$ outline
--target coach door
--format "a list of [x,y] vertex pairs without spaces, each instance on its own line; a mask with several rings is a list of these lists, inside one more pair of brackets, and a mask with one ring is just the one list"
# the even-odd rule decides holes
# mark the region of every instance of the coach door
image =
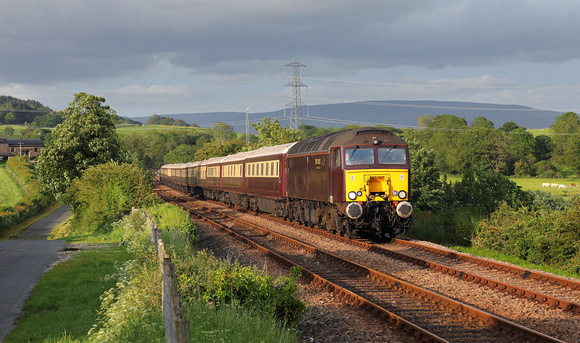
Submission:
[[341,152],[340,148],[331,149],[330,158],[331,160],[329,190],[329,201],[332,202],[340,201],[344,201],[343,197],[344,181],[344,171],[342,165]]

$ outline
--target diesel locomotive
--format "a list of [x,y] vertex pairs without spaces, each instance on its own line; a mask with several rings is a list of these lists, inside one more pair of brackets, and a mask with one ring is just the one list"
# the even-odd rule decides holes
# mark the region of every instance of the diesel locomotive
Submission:
[[372,128],[361,128],[336,132],[311,138],[297,142],[262,148],[256,150],[192,163],[163,165],[160,170],[160,176],[163,183],[189,193],[256,211],[264,212],[309,226],[322,228],[341,235],[353,238],[365,234],[371,234],[387,240],[404,232],[410,225],[413,208],[409,200],[409,172],[410,166],[408,146],[402,139],[387,130]]

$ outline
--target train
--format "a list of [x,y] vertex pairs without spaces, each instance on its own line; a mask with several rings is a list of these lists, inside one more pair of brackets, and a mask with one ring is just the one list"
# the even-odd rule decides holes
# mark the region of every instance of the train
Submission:
[[387,130],[374,128],[359,128],[335,132],[290,143],[189,163],[163,165],[159,172],[161,182],[178,190],[254,211],[268,213],[306,226],[324,229],[339,235],[354,238],[368,235],[383,240],[389,240],[404,233],[410,225],[413,208],[409,200],[410,188],[410,162],[408,146],[403,139]]

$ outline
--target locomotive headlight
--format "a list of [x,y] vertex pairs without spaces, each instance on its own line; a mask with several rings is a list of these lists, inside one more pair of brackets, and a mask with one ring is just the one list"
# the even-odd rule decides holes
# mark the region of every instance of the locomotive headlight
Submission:
[[398,195],[400,199],[404,199],[408,196],[407,195],[406,191],[402,190],[398,192]]
[[362,192],[360,191],[358,191],[357,194],[358,197],[362,196]]
[[355,200],[357,196],[357,194],[353,191],[352,191],[348,193],[348,198],[351,200]]

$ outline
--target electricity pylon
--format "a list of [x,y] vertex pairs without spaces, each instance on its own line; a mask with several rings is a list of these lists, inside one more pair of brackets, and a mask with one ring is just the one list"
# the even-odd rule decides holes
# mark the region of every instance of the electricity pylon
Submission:
[[295,60],[295,61],[286,65],[286,67],[292,67],[292,81],[285,86],[288,87],[292,87],[292,102],[286,105],[284,111],[284,116],[286,116],[286,108],[290,108],[290,127],[297,130],[302,123],[303,117],[302,106],[306,107],[308,106],[301,101],[301,87],[308,87],[300,81],[300,68],[306,68],[306,65],[302,64]]

